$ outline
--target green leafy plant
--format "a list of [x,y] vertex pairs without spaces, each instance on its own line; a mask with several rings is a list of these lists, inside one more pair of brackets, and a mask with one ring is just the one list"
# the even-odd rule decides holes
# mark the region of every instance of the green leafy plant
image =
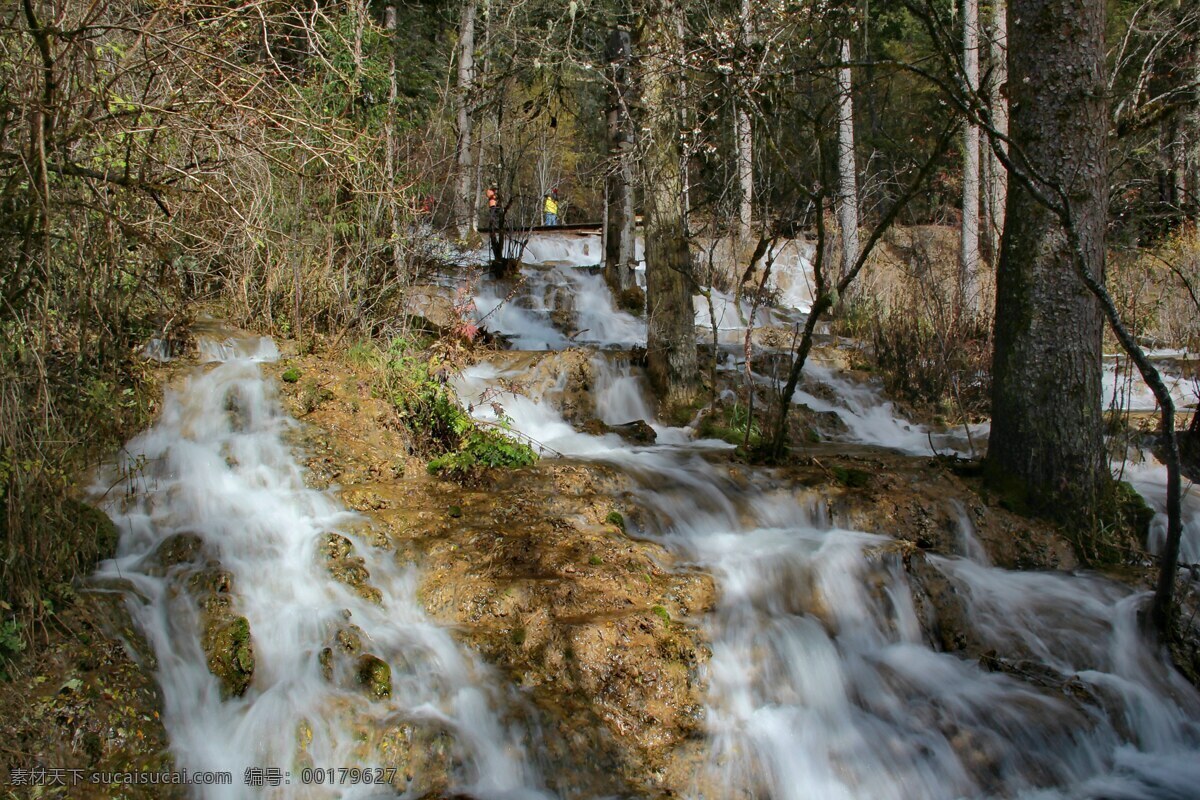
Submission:
[[498,426],[485,426],[473,419],[461,405],[449,379],[454,366],[439,354],[413,350],[407,340],[397,339],[392,341],[383,356],[377,387],[378,391],[391,402],[401,421],[410,433],[415,452],[430,459],[428,469],[430,473],[465,482],[477,479],[490,469],[526,467],[537,461],[537,455],[528,444],[515,439],[505,433],[510,421],[502,416]]

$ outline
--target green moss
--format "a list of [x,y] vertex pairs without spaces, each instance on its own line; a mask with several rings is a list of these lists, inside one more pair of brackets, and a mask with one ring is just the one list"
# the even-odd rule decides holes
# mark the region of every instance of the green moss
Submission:
[[832,469],[833,474],[838,483],[851,488],[863,488],[869,483],[870,475],[868,472],[859,469],[834,466]]
[[750,416],[748,407],[736,402],[733,406],[721,407],[706,415],[700,421],[697,432],[700,438],[719,439],[738,446],[747,444],[752,448],[758,447],[762,442],[761,430],[756,420]]
[[523,645],[526,640],[526,631],[524,627],[519,626],[512,629],[509,637],[512,644],[519,647]]
[[603,564],[603,560],[599,556],[594,555],[590,556],[588,561],[589,565],[594,566],[598,566]]
[[373,697],[377,699],[385,699],[391,696],[392,687],[390,666],[385,661],[371,654],[365,654],[358,659],[356,667],[356,673],[359,684]]
[[614,510],[609,512],[605,519],[606,523],[613,525],[623,532],[626,532],[626,525],[623,516],[620,512]]
[[297,367],[290,367],[282,373],[281,378],[283,382],[292,384],[296,383],[300,380],[302,373]]
[[255,667],[255,659],[248,620],[240,615],[222,623],[218,623],[209,628],[204,642],[209,670],[219,679],[223,697],[240,696],[244,694],[252,678]]
[[652,613],[659,617],[662,621],[665,627],[669,627],[671,620],[670,615],[666,608],[660,605],[656,605],[651,608]]

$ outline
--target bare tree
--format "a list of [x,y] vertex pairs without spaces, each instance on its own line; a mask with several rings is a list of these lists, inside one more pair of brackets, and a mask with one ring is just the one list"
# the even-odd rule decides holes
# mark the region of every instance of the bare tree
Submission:
[[617,295],[635,286],[634,269],[636,262],[634,230],[635,226],[633,167],[634,138],[629,109],[629,66],[632,55],[631,35],[625,30],[612,30],[609,35],[606,49],[609,101],[607,116],[610,169],[606,179],[605,237],[605,278],[610,287]]
[[[753,133],[751,118],[746,99],[750,91],[748,76],[739,75],[740,91],[735,94],[734,107],[738,195],[738,240],[743,246],[751,240],[754,182]],[[752,41],[752,9],[751,0],[741,0],[739,21],[739,37],[742,51],[748,54]]]
[[[973,122],[968,122],[964,129],[962,214],[959,259],[959,291],[961,308],[969,314],[975,308],[978,282],[980,223],[979,212],[980,184],[979,127]],[[978,0],[963,0],[963,72],[966,83],[966,91],[971,95],[977,94],[979,89],[979,15]]]
[[[987,88],[989,120],[998,137],[997,147],[1006,152],[1007,144],[1004,139],[1009,134],[1008,103],[1005,93],[1008,75],[1007,62],[1007,0],[992,0],[992,23],[988,38],[989,67]],[[998,157],[989,148],[984,157],[983,227],[981,240],[983,257],[994,266],[999,256],[1000,237],[1004,227],[1007,186],[1007,173]]]
[[837,70],[838,178],[837,211],[842,246],[841,263],[841,277],[851,274],[858,259],[859,251],[859,228],[857,175],[852,88],[851,57],[851,47],[849,37],[840,40],[840,56],[842,64]]
[[453,219],[460,238],[465,240],[475,228],[474,199],[477,189],[473,186],[472,151],[472,135],[475,70],[475,23],[478,0],[465,0],[461,13],[457,51],[456,126],[456,163]]

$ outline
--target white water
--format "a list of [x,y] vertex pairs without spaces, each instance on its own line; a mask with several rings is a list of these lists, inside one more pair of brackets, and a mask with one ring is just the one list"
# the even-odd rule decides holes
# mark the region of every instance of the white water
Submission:
[[[516,349],[533,350],[559,349],[575,343],[614,347],[645,346],[646,332],[644,321],[616,309],[601,275],[593,269],[604,262],[599,235],[585,232],[538,232],[530,234],[521,257],[521,285],[515,289],[510,282],[484,281],[474,298],[478,316],[489,330],[507,335]],[[796,312],[807,312],[812,303],[811,266],[808,261],[810,245],[789,239],[774,246],[768,256],[773,261],[771,289],[779,296],[783,308],[762,307],[757,310],[756,327],[789,325],[801,318]],[[708,300],[699,294],[693,298],[696,327],[710,331],[715,316],[721,343],[740,343],[751,308],[750,300],[742,299],[739,306],[731,295],[714,290],[711,313]],[[644,281],[643,241],[637,238],[638,280]],[[484,263],[491,257],[486,253],[476,253],[473,263]],[[552,316],[571,319],[570,326],[555,325]]]
[[[1012,662],[1009,671],[989,672],[970,657],[936,651],[923,632],[934,622],[953,623],[952,614],[924,604],[885,536],[846,529],[808,495],[754,489],[705,457],[704,449],[724,444],[690,442],[688,431],[657,423],[629,360],[596,356],[594,389],[597,414],[610,425],[642,418],[655,426],[659,444],[633,447],[616,435],[591,436],[577,432],[554,407],[560,381],[500,400],[514,428],[560,453],[613,465],[632,478],[641,536],[655,539],[718,580],[719,607],[699,623],[709,636],[706,764],[680,792],[694,798],[871,798],[1194,798],[1200,781],[1200,697],[1136,634],[1135,615],[1146,595],[1089,575],[1009,572],[989,566],[964,509],[958,507],[960,557],[930,557],[928,569],[952,583],[963,608],[960,623],[979,644]],[[251,765],[292,770],[294,797],[296,768],[379,764],[378,757],[356,746],[355,735],[409,721],[443,726],[453,738],[456,789],[481,798],[541,797],[536,732],[518,726],[520,704],[492,671],[426,618],[415,600],[416,572],[354,534],[355,517],[325,494],[308,489],[281,435],[289,425],[254,360],[270,357],[272,344],[234,340],[201,350],[220,361],[167,398],[160,423],[131,443],[107,506],[123,532],[119,556],[102,567],[101,578],[130,581],[130,608],[158,654],[169,732],[181,767],[241,771]],[[249,619],[258,666],[246,697],[223,700],[200,651],[197,604],[184,587],[197,565],[182,565],[162,574],[151,556],[160,543],[177,532],[196,532],[232,577],[235,610]],[[823,402],[845,422],[851,438],[926,453],[929,434],[902,421],[878,393],[816,368],[813,375],[835,391]],[[323,680],[317,656],[345,617],[364,630],[365,649],[390,662],[393,697],[381,702]],[[354,542],[384,600],[376,607],[329,578],[315,551],[322,533],[339,529]],[[550,349],[571,341],[550,316],[560,299],[506,318],[514,340]],[[601,281],[581,280],[565,320],[578,341],[585,313],[603,317],[608,298]],[[466,371],[456,382],[466,402],[520,373],[484,362]],[[629,331],[608,304],[609,329],[594,322],[596,346],[625,346]],[[302,756],[295,732],[303,720],[314,737]],[[211,791],[213,797],[255,796],[245,787]],[[476,403],[474,414],[494,419],[491,403]]]
[[[572,457],[594,459],[624,469],[639,488],[633,493],[646,525],[636,533],[661,542],[718,579],[720,602],[714,614],[696,621],[708,631],[714,651],[708,669],[709,760],[686,793],[697,798],[768,797],[782,799],[1015,797],[1048,798],[1194,798],[1200,781],[1200,697],[1137,632],[1136,614],[1148,596],[1094,576],[1012,572],[991,567],[963,506],[952,508],[959,521],[959,558],[930,557],[930,568],[950,581],[962,605],[961,625],[978,641],[977,653],[993,650],[1010,663],[1009,670],[989,671],[969,657],[936,651],[922,631],[938,622],[938,610],[918,603],[900,559],[883,555],[889,538],[841,528],[817,506],[782,491],[762,493],[733,480],[677,437],[668,446],[632,447],[613,435],[599,437],[578,433],[556,412],[553,393],[504,398],[514,428]],[[929,432],[901,419],[877,392],[814,364],[813,378],[835,390],[829,401],[807,392],[800,401],[839,414],[853,439],[915,453],[929,453]],[[613,419],[648,412],[635,375],[618,369],[598,385],[598,408]],[[485,363],[465,372],[458,384],[465,399],[481,395],[508,374]]]
[[[693,796],[726,797],[745,789],[752,796],[787,798],[1122,797],[1192,797],[1191,789],[1200,778],[1200,696],[1138,638],[1133,614],[1146,597],[1109,582],[1085,576],[1009,572],[964,559],[936,558],[933,562],[967,600],[969,626],[989,650],[1038,661],[1059,685],[1073,680],[1084,700],[1070,701],[1059,691],[984,670],[971,660],[935,651],[925,642],[908,579],[898,561],[871,555],[887,538],[844,529],[786,493],[758,494],[723,478],[720,468],[679,447],[629,448],[615,436],[595,437],[577,433],[557,415],[551,403],[516,398],[507,407],[516,430],[547,441],[561,452],[620,466],[639,483],[638,502],[652,522],[640,534],[662,541],[685,560],[717,575],[722,599],[714,616],[702,621],[713,641],[708,718],[712,750],[708,769],[690,789]],[[465,394],[487,384],[487,370],[477,369],[462,382]],[[961,545],[968,553],[981,551],[969,528],[961,530]]]
[[[1167,470],[1165,466],[1152,455],[1145,454],[1141,461],[1127,462],[1114,467],[1114,476],[1128,481],[1156,512],[1150,527],[1148,543],[1151,553],[1160,553],[1166,541],[1167,520],[1165,511],[1166,501]],[[1183,529],[1180,548],[1180,559],[1185,563],[1195,564],[1200,563],[1200,486],[1184,478],[1182,484],[1182,519]]]
[[[1106,358],[1102,377],[1103,397],[1106,407],[1127,411],[1156,411],[1159,405],[1153,393],[1125,357],[1111,356]],[[1156,361],[1177,410],[1195,409],[1200,399],[1200,380],[1183,376],[1178,368],[1170,362],[1188,355],[1179,351],[1161,351],[1152,355]]]
[[[302,769],[387,766],[379,748],[381,737],[405,725],[448,733],[457,789],[482,798],[540,797],[538,774],[524,753],[525,731],[504,719],[514,711],[513,698],[493,672],[426,617],[416,601],[417,571],[353,533],[356,517],[327,494],[306,488],[299,468],[282,436],[291,423],[255,362],[274,348],[262,339],[201,344],[209,358],[231,358],[206,371],[198,370],[181,389],[167,393],[159,423],[129,443],[118,469],[101,477],[96,491],[114,484],[103,504],[122,532],[118,556],[100,567],[100,581],[128,581],[129,610],[155,649],[165,698],[165,721],[178,765],[193,770],[232,770],[234,786],[206,789],[203,797],[251,797],[262,793],[241,783],[248,766],[279,768],[291,775],[286,797],[330,797],[329,792],[300,786]],[[231,573],[233,610],[249,620],[256,663],[251,684],[244,697],[222,700],[218,682],[205,667],[198,602],[184,587],[203,564],[184,563],[163,573],[153,554],[161,543],[177,533],[199,534],[209,558]],[[347,620],[362,630],[364,650],[388,661],[392,672],[392,698],[370,701],[347,674],[338,686],[323,679],[318,656]],[[324,534],[339,530],[352,541],[384,599],[375,605],[330,578],[317,548]],[[378,796],[381,786],[342,786],[339,797]],[[302,724],[312,729],[312,743],[298,741]],[[423,791],[423,774],[416,768],[413,788]]]

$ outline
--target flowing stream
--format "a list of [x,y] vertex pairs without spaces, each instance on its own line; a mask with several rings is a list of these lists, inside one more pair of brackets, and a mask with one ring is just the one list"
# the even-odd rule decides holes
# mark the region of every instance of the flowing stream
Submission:
[[[246,769],[280,769],[287,777],[274,796],[377,797],[382,779],[372,768],[398,763],[385,755],[409,744],[451,761],[458,790],[488,798],[542,798],[539,775],[524,747],[528,731],[512,722],[520,701],[487,666],[426,617],[416,600],[417,573],[357,534],[356,517],[325,493],[309,489],[284,436],[292,425],[257,363],[276,355],[271,341],[202,338],[201,353],[213,363],[196,371],[178,391],[168,392],[159,422],[129,443],[120,464],[96,488],[105,490],[106,508],[122,532],[117,558],[102,565],[98,579],[126,587],[133,616],[154,649],[165,697],[165,721],[180,768],[233,772],[233,786],[205,789],[210,797],[255,797],[264,791],[245,784]],[[214,562],[230,577],[217,579],[236,612],[248,620],[255,662],[253,682],[242,697],[225,698],[200,646],[206,624],[193,587],[210,573]],[[323,677],[322,652],[339,638],[350,631],[366,650],[391,666],[391,696],[382,700],[365,697],[351,675],[332,682]],[[362,558],[382,601],[374,604],[330,577],[318,551],[331,531],[346,536]],[[199,556],[173,564],[163,562],[163,552],[185,535],[203,542]],[[312,769],[367,768],[352,781]],[[418,772],[427,752],[413,754],[401,771]],[[339,783],[337,795],[318,788],[321,783]]]
[[[530,266],[515,297],[511,287],[486,284],[476,296],[481,315],[519,349],[550,350],[586,343],[593,349],[595,412],[610,425],[645,419],[659,434],[655,445],[632,445],[615,434],[579,434],[556,407],[562,386],[552,380],[500,398],[512,427],[562,455],[623,470],[634,486],[638,535],[666,545],[685,567],[699,567],[717,578],[717,609],[698,620],[713,645],[707,669],[706,764],[677,793],[687,797],[819,800],[846,798],[1196,798],[1200,784],[1200,695],[1137,635],[1135,617],[1147,596],[1091,574],[1009,572],[990,565],[964,508],[957,507],[959,556],[929,556],[928,568],[945,581],[983,652],[994,651],[1017,668],[994,670],[931,646],[924,630],[938,621],[883,536],[851,530],[820,503],[769,480],[735,480],[712,452],[728,446],[654,420],[638,371],[620,351],[644,341],[644,323],[617,311],[599,275],[560,264]],[[478,798],[543,797],[538,731],[518,692],[423,613],[415,597],[418,573],[367,541],[357,518],[326,494],[307,488],[285,436],[291,425],[256,362],[274,355],[269,340],[224,343],[217,339],[204,346],[212,362],[167,397],[160,422],[130,443],[120,464],[100,481],[107,509],[123,531],[119,553],[98,576],[127,592],[136,620],[154,647],[166,700],[165,719],[179,763],[187,768],[242,771],[254,765],[287,768],[294,782],[277,796],[392,796],[367,786],[341,787],[334,793],[295,785],[303,766],[378,766],[389,731],[446,731],[445,737],[413,734],[412,772],[429,746],[449,749],[451,791]],[[230,574],[233,609],[249,621],[256,662],[254,679],[242,697],[224,697],[200,646],[205,622],[190,588],[212,559]],[[898,416],[878,394],[819,367],[815,379],[828,390],[807,397],[844,417],[847,440],[927,454],[930,433]],[[391,666],[393,692],[383,701],[322,674],[322,652],[349,621],[360,630],[365,649]],[[352,542],[383,599],[376,605],[329,578],[318,551],[335,530]],[[491,398],[502,382],[524,378],[520,362],[502,356],[464,371],[456,386],[480,418],[496,418]],[[164,567],[163,547],[184,533],[200,537],[202,555]],[[207,790],[212,797],[260,796],[264,790],[238,786]],[[1188,541],[1200,541],[1193,506]]]

